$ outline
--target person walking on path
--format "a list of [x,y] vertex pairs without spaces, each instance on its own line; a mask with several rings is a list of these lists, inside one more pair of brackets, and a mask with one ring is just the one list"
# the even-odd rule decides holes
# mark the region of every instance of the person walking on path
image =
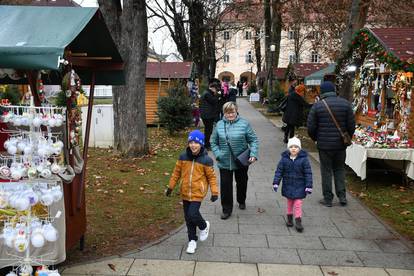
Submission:
[[310,106],[303,97],[306,89],[303,84],[296,87],[294,92],[288,94],[286,107],[283,115],[282,120],[286,125],[285,130],[284,128],[285,133],[284,138],[284,143],[287,143],[289,138],[291,138],[294,136],[295,128],[303,124],[303,119],[304,113],[303,115],[304,106]]
[[238,95],[239,97],[243,96],[243,83],[239,80],[237,83]]
[[248,167],[238,167],[233,157],[239,155],[249,148],[250,152],[249,162],[252,163],[257,160],[258,152],[258,139],[255,132],[247,120],[243,119],[238,114],[237,104],[233,102],[228,102],[223,106],[224,118],[217,123],[211,138],[211,144],[213,153],[217,160],[220,173],[220,188],[221,202],[223,214],[221,216],[222,219],[227,219],[231,216],[233,208],[233,174],[236,178],[237,200],[240,209],[246,209],[245,203],[246,197],[248,178]]
[[242,89],[243,87],[242,93],[242,97],[245,93],[246,96],[248,93],[248,91],[249,85],[247,81],[246,80],[243,84]]
[[302,219],[302,206],[303,200],[307,194],[312,194],[312,172],[307,152],[301,149],[301,143],[299,139],[295,137],[288,140],[288,150],[284,151],[276,169],[273,184],[273,189],[276,193],[282,179],[283,180],[282,195],[287,198],[287,221],[286,225],[289,227],[293,227],[293,215],[295,219],[295,227],[298,232],[303,232]]
[[331,110],[332,114],[343,132],[347,132],[352,137],[355,130],[355,117],[350,103],[346,100],[338,96],[335,91],[335,85],[329,81],[324,81],[320,88],[321,100],[314,104],[309,113],[307,124],[308,133],[312,140],[316,141],[319,152],[320,164],[322,183],[323,198],[320,203],[328,207],[332,207],[333,196],[332,189],[332,174],[334,178],[335,191],[341,205],[343,206],[347,205],[345,181],[345,167],[346,149],[341,132],[338,129],[327,107]]
[[211,150],[210,139],[213,128],[214,123],[218,120],[220,111],[219,108],[219,98],[218,93],[220,90],[220,85],[218,80],[213,79],[209,84],[209,89],[201,96],[200,101],[200,110],[201,118],[203,122],[204,126],[204,132],[206,140],[205,149]]
[[207,152],[204,148],[204,134],[198,130],[193,130],[188,137],[188,147],[180,156],[177,162],[170,180],[166,195],[169,196],[179,180],[182,180],[180,191],[183,202],[184,214],[187,228],[189,244],[186,251],[189,255],[195,253],[198,238],[196,234],[196,228],[200,228],[200,241],[205,241],[208,237],[210,227],[210,223],[204,220],[199,211],[203,198],[206,196],[209,185],[212,193],[211,199],[212,203],[218,199],[218,190],[215,172],[213,166],[213,160],[208,156]]
[[233,84],[235,83],[231,83],[231,85],[229,89],[228,101],[236,102],[237,94],[237,87]]

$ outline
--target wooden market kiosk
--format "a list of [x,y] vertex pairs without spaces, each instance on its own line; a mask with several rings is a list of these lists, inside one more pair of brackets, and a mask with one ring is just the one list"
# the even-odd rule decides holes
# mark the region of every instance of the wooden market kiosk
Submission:
[[[82,84],[90,84],[90,96],[89,100],[85,139],[81,144],[84,145],[82,155],[84,162],[80,173],[76,175],[72,182],[64,185],[64,198],[66,226],[66,249],[73,248],[80,240],[82,249],[86,230],[85,191],[85,179],[89,137],[95,85],[120,85],[124,83],[123,69],[124,65],[121,57],[105,23],[104,18],[98,8],[50,7],[18,6],[0,6],[0,68],[1,72],[0,79],[0,84],[29,84],[34,98],[35,105],[39,106],[38,83],[40,79],[45,85],[49,84],[60,85],[66,74],[74,69]],[[69,163],[74,166],[74,155],[71,149],[71,142],[66,142],[65,146],[68,150]],[[67,113],[71,114],[73,107],[70,95],[67,101]],[[75,125],[67,125],[69,131]]]
[[355,115],[357,127],[354,136],[354,144],[347,149],[347,164],[364,180],[366,176],[366,158],[403,161],[404,170],[408,177],[414,180],[414,151],[413,147],[414,131],[414,101],[412,93],[414,86],[413,80],[414,64],[414,28],[380,28],[376,29],[363,29],[355,34],[350,48],[346,56],[337,63],[341,75],[354,74],[353,91],[353,108]]

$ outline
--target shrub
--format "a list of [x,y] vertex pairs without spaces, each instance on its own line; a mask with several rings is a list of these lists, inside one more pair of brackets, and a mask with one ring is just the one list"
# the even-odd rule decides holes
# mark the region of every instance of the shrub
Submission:
[[280,112],[279,107],[280,104],[283,99],[284,99],[285,95],[285,94],[278,81],[274,81],[272,91],[270,91],[270,94],[268,98],[268,103],[269,101],[268,107],[268,111],[269,113],[273,113]]
[[174,87],[173,87],[168,90],[168,95],[159,99],[157,102],[158,108],[158,112],[156,112],[159,118],[159,123],[165,126],[171,135],[172,134],[179,131],[184,129],[192,124],[191,101],[187,94],[187,88],[183,86],[179,85]]
[[17,85],[7,85],[4,92],[2,93],[1,94],[1,99],[8,99],[11,104],[13,105],[17,105],[20,103],[21,99],[21,95],[20,93]]
[[253,81],[251,82],[250,83],[250,84],[248,88],[247,94],[250,95],[252,93],[256,93],[257,91],[257,87],[255,82]]

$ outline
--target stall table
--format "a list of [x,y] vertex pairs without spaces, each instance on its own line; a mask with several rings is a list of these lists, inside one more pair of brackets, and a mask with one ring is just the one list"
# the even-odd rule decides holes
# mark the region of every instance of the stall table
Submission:
[[355,143],[347,148],[346,153],[346,159],[345,163],[363,180],[366,180],[367,160],[369,158],[387,160],[392,160],[403,161],[405,174],[411,179],[414,179],[414,149],[410,148],[398,148],[394,149],[386,148],[367,148],[361,145]]

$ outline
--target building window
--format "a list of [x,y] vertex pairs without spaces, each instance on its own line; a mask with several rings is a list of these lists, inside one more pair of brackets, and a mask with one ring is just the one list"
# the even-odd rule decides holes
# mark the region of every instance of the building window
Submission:
[[252,51],[248,51],[246,55],[246,63],[253,63],[253,60]]
[[229,40],[230,39],[230,35],[229,31],[224,31],[223,35],[224,39],[225,40]]
[[312,51],[311,54],[311,62],[314,63],[319,63],[320,61],[320,56],[316,51]]
[[295,63],[299,62],[299,59],[297,59],[295,54],[294,53],[290,53],[289,56],[289,63]]
[[310,39],[317,40],[320,38],[320,33],[317,31],[311,31],[308,36]]
[[251,31],[246,31],[245,34],[245,39],[248,40],[252,39],[252,35]]
[[224,63],[229,63],[229,57],[230,59],[228,52],[225,52],[223,56],[223,59]]
[[288,39],[292,40],[295,39],[296,33],[294,30],[289,30],[288,33]]

